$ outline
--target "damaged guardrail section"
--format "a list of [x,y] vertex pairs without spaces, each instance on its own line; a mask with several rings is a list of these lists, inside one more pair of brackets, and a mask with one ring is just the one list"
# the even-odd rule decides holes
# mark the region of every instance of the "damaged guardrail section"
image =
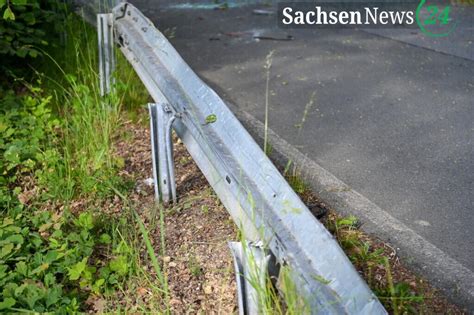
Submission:
[[[358,274],[349,260],[332,236],[310,212],[275,167],[217,94],[200,79],[184,61],[170,43],[138,9],[127,3],[121,3],[112,10],[113,18],[108,20],[113,24],[114,39],[127,59],[131,63],[156,103],[149,106],[150,113],[162,112],[162,116],[173,117],[166,120],[155,118],[152,122],[152,131],[155,127],[156,138],[166,142],[169,135],[168,128],[173,128],[237,224],[243,231],[247,239],[263,243],[275,257],[277,263],[290,266],[292,278],[301,294],[310,305],[312,313],[335,314],[386,314],[385,309]],[[165,162],[155,174],[155,183],[160,184],[160,174],[166,174],[168,181],[172,175],[169,151],[165,143],[162,148],[159,143],[154,143],[154,150]],[[164,188],[156,187],[156,192],[166,199],[175,198],[172,187],[167,184]],[[108,87],[107,77],[103,87]]]

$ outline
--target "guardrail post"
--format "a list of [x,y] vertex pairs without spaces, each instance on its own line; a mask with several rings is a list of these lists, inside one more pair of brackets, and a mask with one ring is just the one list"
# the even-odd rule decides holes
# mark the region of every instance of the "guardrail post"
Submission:
[[234,267],[236,275],[237,292],[238,296],[239,315],[256,314],[260,314],[262,310],[261,302],[259,296],[256,286],[263,288],[267,285],[267,281],[266,277],[268,273],[269,262],[271,256],[266,254],[263,248],[258,243],[247,242],[244,244],[241,242],[229,242],[229,246],[231,250],[234,260]]
[[98,14],[97,17],[98,44],[99,56],[99,70],[100,92],[103,97],[106,94],[110,93],[113,83],[112,74],[115,69],[115,56],[113,46],[114,41],[113,34],[113,14],[109,13],[110,14]]
[[161,200],[165,203],[170,203],[170,197],[174,203],[177,199],[174,172],[173,149],[173,145],[171,133],[174,120],[178,117],[168,104],[162,103],[158,104],[154,103],[148,103],[150,118],[150,126],[152,157],[155,198]]

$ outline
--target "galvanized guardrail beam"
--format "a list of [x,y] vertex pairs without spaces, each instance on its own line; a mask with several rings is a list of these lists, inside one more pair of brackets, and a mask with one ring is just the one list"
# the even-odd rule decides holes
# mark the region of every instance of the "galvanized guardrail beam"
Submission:
[[275,167],[217,94],[202,81],[183,60],[169,42],[139,10],[130,4],[123,3],[113,8],[115,39],[124,55],[134,68],[156,103],[169,105],[175,115],[180,117],[173,122],[174,129],[236,223],[250,240],[261,239],[274,255],[279,263],[290,266],[292,278],[301,295],[310,303],[312,313],[333,314],[385,314],[386,311],[361,278],[333,237],[310,212]]

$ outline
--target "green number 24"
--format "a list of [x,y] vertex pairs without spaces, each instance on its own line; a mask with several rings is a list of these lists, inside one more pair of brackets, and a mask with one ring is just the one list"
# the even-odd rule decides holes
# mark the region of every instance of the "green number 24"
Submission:
[[440,13],[438,13],[439,11],[438,7],[434,5],[427,6],[427,10],[430,14],[429,16],[424,22],[425,25],[433,25],[437,24],[437,21],[440,21],[440,24],[448,24],[449,22],[449,18],[450,6],[446,6]]

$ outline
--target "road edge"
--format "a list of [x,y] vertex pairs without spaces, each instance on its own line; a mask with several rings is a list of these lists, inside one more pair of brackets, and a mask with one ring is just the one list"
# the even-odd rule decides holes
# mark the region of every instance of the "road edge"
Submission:
[[[375,235],[381,239],[395,246],[397,253],[402,259],[405,264],[424,277],[433,285],[442,291],[453,303],[474,312],[474,273],[421,236],[397,219],[343,182],[283,139],[270,129],[268,129],[268,138],[272,149],[270,155],[271,160],[281,166],[285,166],[290,161],[297,166],[302,178],[320,198],[324,202],[337,212],[343,215],[354,215],[359,218],[362,224],[361,229],[367,233]],[[232,103],[227,101],[228,106],[252,136],[259,144],[263,144],[264,134],[264,124]]]

